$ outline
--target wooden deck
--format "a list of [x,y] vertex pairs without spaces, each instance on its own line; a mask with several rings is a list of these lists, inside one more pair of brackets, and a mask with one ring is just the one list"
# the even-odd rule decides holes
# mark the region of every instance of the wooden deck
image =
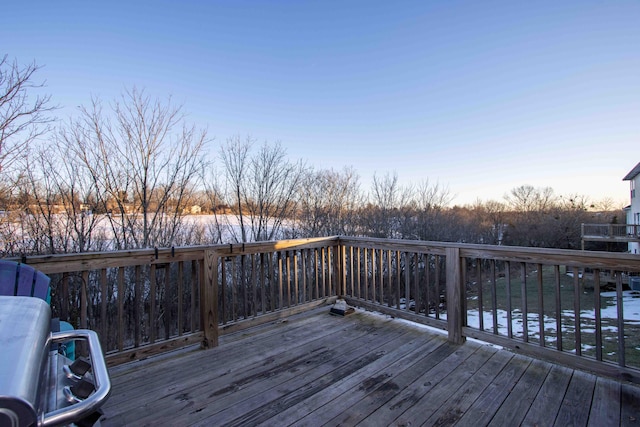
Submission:
[[116,367],[110,370],[113,387],[111,396],[104,408],[103,426],[146,425],[327,426],[446,425],[479,426],[483,425],[580,426],[634,425],[640,423],[640,388],[522,356],[472,341],[460,346],[449,344],[443,336],[409,323],[360,311],[347,317],[330,316],[328,306],[311,311],[220,338],[220,346],[211,350],[182,351]]

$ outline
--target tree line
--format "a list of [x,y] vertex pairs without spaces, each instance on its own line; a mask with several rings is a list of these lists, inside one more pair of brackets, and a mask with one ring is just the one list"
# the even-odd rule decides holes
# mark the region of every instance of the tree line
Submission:
[[268,240],[333,235],[342,235],[563,248],[580,248],[580,223],[624,221],[623,212],[607,200],[592,204],[585,196],[557,196],[551,188],[537,188],[527,185],[514,188],[500,201],[481,201],[465,206],[451,206],[453,196],[446,186],[426,180],[415,184],[402,185],[395,171],[374,175],[370,188],[364,188],[354,167],[339,169],[319,169],[300,159],[291,159],[279,142],[259,142],[251,137],[234,136],[218,143],[206,131],[189,123],[182,107],[169,100],[157,99],[136,88],[124,91],[120,98],[108,102],[95,98],[67,120],[54,120],[55,105],[35,78],[40,68],[34,63],[23,66],[5,56],[0,61],[0,256],[13,256]]

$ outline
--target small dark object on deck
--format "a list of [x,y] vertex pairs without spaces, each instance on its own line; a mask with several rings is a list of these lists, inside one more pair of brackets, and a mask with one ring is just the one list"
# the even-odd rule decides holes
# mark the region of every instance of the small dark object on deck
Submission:
[[355,312],[354,308],[347,305],[344,299],[338,299],[335,304],[334,304],[330,310],[330,314],[335,315],[341,316],[345,316],[351,314]]

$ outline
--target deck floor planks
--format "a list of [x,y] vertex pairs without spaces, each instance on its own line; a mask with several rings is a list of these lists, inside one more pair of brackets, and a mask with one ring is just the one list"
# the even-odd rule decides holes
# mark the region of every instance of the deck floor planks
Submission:
[[[393,351],[385,351],[381,357],[365,365],[360,364],[357,359],[350,362],[337,369],[330,374],[324,375],[257,409],[235,420],[232,425],[255,425],[261,423],[272,425],[283,425],[272,417],[279,417],[282,412],[306,400],[311,400],[314,395],[322,391],[328,391],[331,396],[339,396],[340,401],[351,396],[351,392],[345,395],[340,391],[340,385],[352,383],[355,374],[369,371],[374,375],[384,371],[396,371],[410,359],[418,357],[421,352],[437,345],[432,339],[428,339],[416,331],[415,335],[406,336],[412,339],[401,338],[405,342],[398,346],[394,347]],[[355,370],[350,365],[362,365],[359,369]],[[304,417],[307,413],[301,413],[298,418]],[[290,414],[286,422],[292,422]],[[296,421],[296,425],[302,425],[301,422]]]
[[552,366],[550,363],[537,360],[533,360],[500,408],[496,413],[489,424],[491,426],[520,425],[545,379]]
[[[441,335],[432,335],[422,346],[409,353],[397,352],[389,353],[379,359],[377,364],[371,364],[316,392],[308,398],[280,412],[265,422],[263,426],[294,424],[298,426],[304,424],[300,420],[309,414],[327,405],[323,410],[340,405],[347,407],[356,399],[354,395],[363,382],[380,374],[379,369],[383,366],[388,365],[383,369],[388,370],[408,357],[415,357],[417,362],[427,357],[433,357],[433,353],[446,346],[446,341]],[[309,386],[317,388],[320,381],[316,381]],[[454,350],[445,350],[450,353]],[[405,346],[398,349],[403,350]]]
[[640,388],[633,385],[623,383],[621,386],[620,404],[621,408],[620,425],[625,426],[636,426],[640,425]]
[[[221,346],[207,351],[180,351],[112,369],[113,394],[104,407],[103,425],[296,425],[353,425],[358,421],[364,426],[409,424],[414,425],[536,425],[544,425],[555,416],[556,424],[603,425],[637,425],[640,421],[640,390],[637,386],[601,378],[471,342],[458,346],[447,343],[442,336],[388,317],[361,312],[345,317],[329,316],[324,309],[221,337]],[[193,386],[194,396],[186,390]],[[137,391],[128,393],[125,386]]]
[[[468,359],[479,349],[475,346],[457,346],[447,343],[442,352],[434,352],[433,357],[426,358],[423,363],[417,365],[399,389],[382,405],[378,405],[367,420],[366,425],[388,425],[418,401],[436,385],[447,378],[449,374]],[[332,420],[346,422],[346,415],[355,418],[354,410],[349,408],[342,414]]]
[[593,398],[589,419],[588,426],[593,427],[603,427],[620,425],[621,408],[620,401],[620,396],[621,384],[610,379],[601,378],[597,378]]
[[448,400],[453,397],[458,390],[477,372],[486,364],[491,357],[497,350],[490,347],[477,349],[465,362],[464,364],[457,367],[447,376],[446,380],[439,382],[410,407],[399,417],[393,421],[393,425],[404,426],[426,417],[426,414],[431,414],[435,412],[444,405],[446,405]]
[[[272,342],[265,343],[266,348],[279,349],[277,354],[263,360],[259,358],[257,363],[249,364],[244,362],[241,357],[233,360],[237,368],[228,373],[211,379],[210,375],[199,372],[184,377],[180,383],[179,398],[177,402],[171,395],[167,396],[157,395],[162,390],[154,390],[149,393],[156,396],[143,407],[133,411],[142,411],[149,415],[140,417],[139,422],[143,424],[159,417],[170,415],[179,423],[183,419],[197,420],[224,410],[231,411],[242,408],[239,403],[291,377],[301,375],[304,371],[313,367],[322,366],[332,359],[331,347],[338,347],[358,348],[364,353],[396,336],[397,325],[386,325],[389,321],[381,318],[371,325],[366,318],[364,323],[350,322],[354,327],[340,328],[340,333],[325,334],[305,344],[291,343],[286,352],[279,336],[274,336]],[[335,318],[327,316],[327,323],[344,322],[344,318]]]
[[[448,344],[438,347],[433,353],[421,355],[413,364],[396,365],[388,367],[365,379],[343,396],[337,396],[334,401],[308,415],[296,424],[301,426],[332,425],[353,425],[362,418],[362,410],[366,411],[367,397],[374,395],[379,400],[387,400],[396,395],[399,389],[403,388],[405,384],[413,381],[420,372],[430,365],[436,366],[445,357],[452,354],[458,347]],[[375,409],[379,406],[374,403]]]
[[422,424],[426,426],[442,426],[451,425],[459,420],[460,418],[486,389],[513,357],[511,353],[499,351],[494,354],[482,368],[472,375],[472,377],[451,397]]
[[[216,414],[216,420],[227,425],[254,425],[260,421],[260,416],[266,405],[277,404],[279,399],[298,390],[313,381],[327,375],[328,383],[337,381],[344,376],[356,371],[380,358],[385,354],[401,346],[402,341],[407,338],[406,333],[396,334],[387,336],[388,340],[383,341],[382,336],[370,337],[370,341],[351,341],[348,346],[337,347],[330,354],[334,361],[321,361],[315,366],[308,366],[309,369],[292,372],[284,372],[277,378],[270,378],[262,383],[258,392],[254,391],[252,398],[230,406]],[[201,415],[206,415],[209,411],[209,407],[195,418],[199,419]],[[295,399],[287,404],[296,403]]]
[[596,379],[594,375],[584,372],[578,371],[574,371],[558,414],[554,425],[558,426],[581,425],[586,425],[590,413]]
[[[118,382],[119,376],[112,376],[112,381],[117,382],[118,388],[109,400],[109,405],[120,405],[120,412],[124,412],[128,409],[137,410],[143,403],[156,401],[160,392],[185,393],[194,385],[189,380],[201,381],[203,373],[201,367],[212,359],[224,359],[227,363],[217,366],[208,366],[207,379],[224,378],[225,383],[230,374],[246,371],[246,366],[267,362],[281,353],[279,346],[272,345],[274,340],[295,342],[296,347],[303,347],[325,336],[336,334],[342,335],[345,329],[357,328],[362,326],[340,319],[323,326],[319,322],[300,328],[288,328],[281,324],[274,324],[273,329],[276,333],[267,334],[263,337],[252,339],[247,343],[240,341],[235,344],[223,345],[208,352],[194,351],[179,359],[179,363],[163,362],[147,367],[142,361],[135,368],[136,380],[145,374],[144,381],[137,381],[134,386],[126,375],[122,378],[128,381]],[[253,337],[250,332],[246,337]]]
[[534,400],[523,422],[523,426],[529,426],[533,427],[540,426],[549,426],[554,424],[572,376],[572,370],[562,366],[554,365],[551,369]]
[[515,355],[496,377],[496,379],[492,382],[472,405],[466,413],[458,420],[457,425],[464,426],[474,427],[488,424],[512,392],[533,360],[519,355]]
[[[269,356],[264,354],[265,346],[277,335],[282,341],[296,340],[302,343],[314,340],[323,335],[339,332],[342,327],[349,327],[349,323],[324,325],[310,318],[301,318],[300,324],[290,327],[284,322],[275,322],[267,328],[259,327],[220,338],[221,345],[214,350],[216,356],[225,357],[233,360],[237,357],[249,358],[254,356],[256,360]],[[193,370],[197,370],[199,365],[188,363],[204,357],[198,352],[192,352],[183,359],[183,366],[179,369],[167,372],[165,358],[159,357],[154,357],[109,369],[111,378],[117,381],[124,391],[137,393],[136,387],[145,388],[152,387],[157,383],[163,383],[176,381],[186,375],[191,375]],[[244,339],[243,346],[233,346],[240,339]],[[144,377],[144,382],[138,381]],[[127,400],[126,396],[121,400]],[[276,350],[266,348],[270,351]]]

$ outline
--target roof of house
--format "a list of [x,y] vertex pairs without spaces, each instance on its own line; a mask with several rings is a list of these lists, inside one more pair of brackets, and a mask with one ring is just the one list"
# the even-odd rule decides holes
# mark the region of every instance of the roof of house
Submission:
[[640,174],[640,163],[638,163],[623,179],[623,181],[632,180],[639,174]]

